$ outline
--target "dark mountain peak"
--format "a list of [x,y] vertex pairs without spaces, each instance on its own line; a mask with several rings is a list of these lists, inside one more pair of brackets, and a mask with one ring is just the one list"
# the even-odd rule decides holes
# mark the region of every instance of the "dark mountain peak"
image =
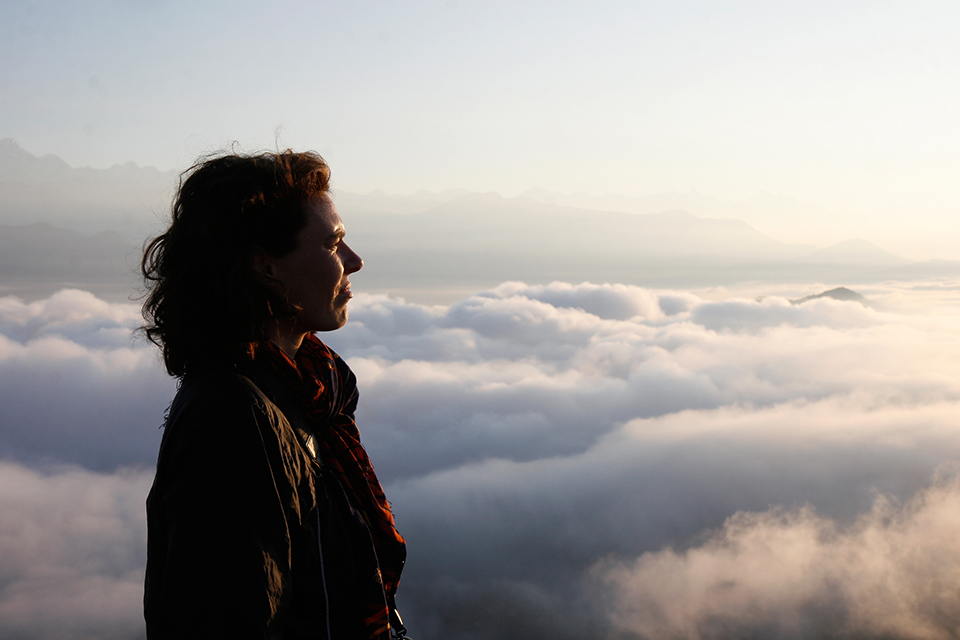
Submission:
[[800,299],[790,300],[791,304],[798,305],[811,300],[823,298],[829,298],[844,301],[853,301],[858,302],[866,306],[870,306],[868,301],[865,297],[858,293],[845,287],[838,287],[836,288],[813,295],[807,296]]

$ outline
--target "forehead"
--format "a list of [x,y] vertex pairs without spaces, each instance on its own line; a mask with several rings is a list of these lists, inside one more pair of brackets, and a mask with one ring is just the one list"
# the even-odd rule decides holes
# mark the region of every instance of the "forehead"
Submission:
[[300,233],[300,237],[312,240],[322,240],[329,236],[342,235],[344,231],[344,225],[335,205],[329,198],[324,197],[310,200],[305,206],[306,216],[305,224]]

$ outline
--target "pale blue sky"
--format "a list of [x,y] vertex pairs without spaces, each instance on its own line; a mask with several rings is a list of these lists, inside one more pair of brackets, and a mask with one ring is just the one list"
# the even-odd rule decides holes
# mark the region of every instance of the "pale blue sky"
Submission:
[[318,149],[331,163],[338,188],[363,192],[376,188],[398,193],[459,187],[512,195],[537,186],[558,191],[636,195],[690,190],[737,201],[763,190],[822,205],[852,226],[877,225],[874,241],[915,233],[930,241],[931,257],[948,257],[958,226],[960,147],[960,42],[960,4],[953,2],[510,2],[465,0],[421,2],[9,2],[0,7],[0,137],[14,137],[31,153],[59,155],[72,165],[102,167],[129,161],[164,169],[183,168],[197,155],[237,139],[246,148],[270,147],[279,128],[281,146]]

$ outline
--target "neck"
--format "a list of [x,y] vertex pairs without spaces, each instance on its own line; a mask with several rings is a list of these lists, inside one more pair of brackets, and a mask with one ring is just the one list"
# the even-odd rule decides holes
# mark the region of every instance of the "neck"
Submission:
[[282,322],[278,322],[272,329],[269,336],[270,340],[284,352],[291,360],[294,359],[307,333],[300,331],[296,331],[294,327],[286,325]]

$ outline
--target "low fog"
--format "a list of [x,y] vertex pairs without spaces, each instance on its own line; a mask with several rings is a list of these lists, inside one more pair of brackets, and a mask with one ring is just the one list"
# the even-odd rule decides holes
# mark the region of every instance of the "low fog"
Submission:
[[[960,324],[956,315],[960,281],[939,281],[859,287],[869,304],[821,298],[797,304],[765,290],[742,296],[719,290],[691,292],[618,285],[506,283],[444,306],[426,306],[383,295],[357,295],[347,328],[322,336],[351,363],[361,383],[358,423],[410,547],[399,603],[415,638],[813,638],[832,637],[933,639],[955,637],[960,623],[958,506]],[[66,290],[36,302],[0,297],[0,477],[0,636],[23,638],[139,637],[144,537],[143,499],[150,484],[163,415],[176,385],[162,373],[153,349],[132,334],[140,319],[136,305],[105,302],[84,291]]]

